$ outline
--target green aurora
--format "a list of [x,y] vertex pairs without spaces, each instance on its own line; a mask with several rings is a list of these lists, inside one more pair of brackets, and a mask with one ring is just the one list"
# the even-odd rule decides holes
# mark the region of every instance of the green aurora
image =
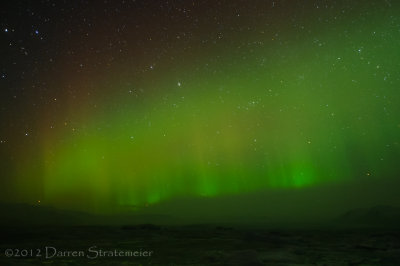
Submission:
[[[254,30],[250,32],[233,31],[218,38],[215,43],[197,45],[199,37],[194,37],[187,45],[191,49],[183,49],[184,45],[177,44],[170,56],[154,65],[145,63],[145,70],[134,76],[130,70],[136,66],[128,60],[122,62],[109,73],[104,72],[75,77],[67,71],[62,60],[58,65],[72,83],[81,88],[80,97],[70,97],[63,106],[58,124],[50,128],[53,114],[43,114],[38,124],[40,136],[36,144],[21,154],[12,187],[22,198],[41,201],[46,204],[95,211],[107,211],[118,206],[147,206],[178,197],[214,197],[280,189],[295,190],[353,181],[395,177],[399,171],[400,100],[398,71],[400,67],[400,19],[395,15],[397,7],[372,9],[372,3],[364,9],[360,6],[348,13],[339,8],[306,12],[303,17],[289,17],[293,12],[283,11],[271,19],[260,15]],[[156,46],[167,45],[160,42]]]

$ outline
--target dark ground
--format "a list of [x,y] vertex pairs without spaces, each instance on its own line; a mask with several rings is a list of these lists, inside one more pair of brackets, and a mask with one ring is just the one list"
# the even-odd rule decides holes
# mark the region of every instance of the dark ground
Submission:
[[[93,226],[35,227],[2,227],[1,232],[1,247],[0,265],[400,265],[400,230],[369,229],[357,230],[342,229],[298,230],[275,230],[239,228],[205,225],[179,226],[158,226],[149,224],[145,225],[114,227]],[[152,255],[147,257],[105,257],[87,249],[94,246],[97,253],[101,249],[105,251],[123,251],[132,250],[153,251]],[[49,246],[47,256],[53,256],[54,248],[58,251],[80,251],[84,253],[83,257],[72,257],[72,255],[54,258],[46,258],[45,248]],[[7,249],[11,249],[14,255],[10,257],[6,256]],[[25,249],[28,253],[27,257],[23,255]],[[41,257],[36,257],[38,253],[39,248]],[[97,257],[92,260],[86,256]]]

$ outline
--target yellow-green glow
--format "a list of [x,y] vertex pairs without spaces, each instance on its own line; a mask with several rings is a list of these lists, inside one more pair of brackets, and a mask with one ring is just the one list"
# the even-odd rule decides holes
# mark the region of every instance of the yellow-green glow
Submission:
[[[141,207],[177,197],[214,197],[222,195],[234,195],[265,190],[296,190],[365,178],[381,178],[398,175],[400,123],[400,84],[398,76],[400,38],[398,28],[399,22],[393,14],[389,16],[384,9],[374,9],[369,12],[351,14],[341,12],[348,9],[338,7],[310,12],[299,17],[283,16],[273,22],[265,12],[258,16],[226,17],[233,29],[216,39],[203,38],[203,33],[193,30],[193,38],[182,40],[182,29],[167,43],[146,42],[152,50],[148,53],[140,49],[131,51],[129,60],[121,56],[114,65],[105,54],[92,55],[107,58],[97,67],[87,65],[88,71],[61,84],[67,88],[64,97],[56,100],[61,105],[56,115],[46,114],[41,118],[37,141],[26,148],[28,156],[24,156],[25,149],[18,152],[22,159],[15,171],[14,189],[24,195],[40,195],[40,200],[46,204],[101,211],[111,209],[116,206]],[[131,38],[126,47],[136,43]],[[36,188],[33,194],[29,185]],[[241,27],[247,23],[253,27]]]

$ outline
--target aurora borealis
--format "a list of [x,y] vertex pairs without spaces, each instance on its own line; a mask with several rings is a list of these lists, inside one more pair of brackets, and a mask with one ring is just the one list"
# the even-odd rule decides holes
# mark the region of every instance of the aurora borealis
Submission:
[[106,1],[102,2],[68,1],[9,2],[1,11],[1,104],[0,153],[2,173],[1,184],[2,200],[35,203],[96,212],[105,212],[122,206],[143,207],[179,197],[202,198],[280,190],[297,191],[305,188],[398,178],[400,151],[400,78],[400,31],[399,2],[383,1]]

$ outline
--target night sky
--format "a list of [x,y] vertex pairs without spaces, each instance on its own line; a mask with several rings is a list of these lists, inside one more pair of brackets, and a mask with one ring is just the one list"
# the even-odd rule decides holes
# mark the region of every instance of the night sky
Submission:
[[0,4],[0,58],[0,196],[2,201],[35,204],[95,212],[106,212],[122,208],[160,208],[168,212],[167,202],[182,198],[212,205],[209,201],[223,199],[225,206],[234,206],[247,195],[256,206],[257,212],[274,213],[274,208],[296,209],[296,202],[308,205],[317,199],[343,209],[355,205],[400,204],[398,193],[400,162],[400,6],[398,1],[384,0],[366,1],[128,1],[10,1]]

